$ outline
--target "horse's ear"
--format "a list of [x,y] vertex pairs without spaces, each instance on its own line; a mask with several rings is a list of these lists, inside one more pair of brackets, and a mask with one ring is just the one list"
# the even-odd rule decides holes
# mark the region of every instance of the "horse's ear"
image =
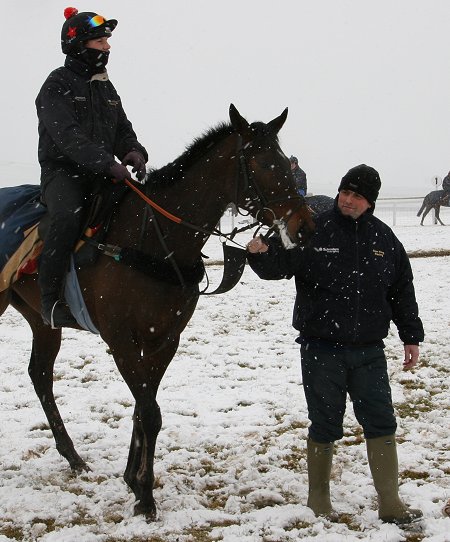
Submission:
[[249,130],[250,126],[246,119],[242,117],[236,107],[232,104],[230,104],[229,111],[230,120],[233,127],[237,132],[243,136],[245,132]]
[[288,108],[285,108],[281,115],[271,121],[267,124],[269,131],[275,135],[278,134],[278,133],[284,124],[286,120],[288,113]]

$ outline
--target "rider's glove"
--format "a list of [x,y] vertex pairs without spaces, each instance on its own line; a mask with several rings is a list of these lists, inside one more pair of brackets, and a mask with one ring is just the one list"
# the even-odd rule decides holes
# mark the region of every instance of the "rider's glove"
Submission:
[[132,172],[136,174],[137,179],[142,182],[146,176],[145,159],[141,153],[133,150],[126,154],[122,161],[123,166],[132,165]]
[[114,162],[107,168],[107,172],[108,176],[112,177],[113,182],[117,184],[119,183],[123,183],[127,180],[132,180],[131,174],[125,166],[119,163]]

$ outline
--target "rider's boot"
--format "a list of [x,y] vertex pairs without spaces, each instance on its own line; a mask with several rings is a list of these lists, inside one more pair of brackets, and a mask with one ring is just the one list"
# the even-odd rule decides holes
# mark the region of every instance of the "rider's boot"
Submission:
[[[50,325],[54,329],[65,327],[79,327],[77,322],[64,299],[63,290],[65,276],[67,272],[68,262],[70,255],[70,250],[66,257],[62,257],[61,250],[53,251],[51,245],[52,243],[46,240],[43,252],[40,257],[38,281],[41,293],[41,314],[45,323]],[[58,258],[49,255],[58,253]]]

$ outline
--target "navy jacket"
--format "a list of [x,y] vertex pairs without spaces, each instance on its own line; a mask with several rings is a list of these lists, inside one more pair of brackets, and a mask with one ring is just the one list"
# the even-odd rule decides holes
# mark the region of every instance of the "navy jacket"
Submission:
[[293,178],[296,185],[297,191],[302,191],[302,195],[306,195],[307,191],[307,179],[306,174],[297,164],[297,167],[293,170],[292,171]]
[[39,143],[38,156],[44,177],[46,172],[59,168],[65,169],[74,174],[105,174],[106,170],[114,161],[115,155],[120,161],[130,150],[137,150],[148,160],[147,150],[138,142],[132,126],[125,113],[119,96],[106,73],[96,75],[91,78],[86,65],[74,58],[67,56],[64,66],[53,71],[44,83],[36,99],[36,105],[39,122]]
[[335,203],[335,208],[316,217],[316,230],[309,245],[304,248],[284,249],[279,238],[269,238],[269,252],[261,254],[248,254],[248,261],[253,270],[263,279],[275,279],[295,277],[297,293],[294,309],[293,324],[303,338],[324,340],[347,345],[363,345],[379,343],[387,336],[391,320],[396,324],[401,340],[406,344],[417,344],[424,339],[423,326],[418,314],[411,267],[405,249],[390,228],[370,213],[366,213],[357,220],[342,216]]

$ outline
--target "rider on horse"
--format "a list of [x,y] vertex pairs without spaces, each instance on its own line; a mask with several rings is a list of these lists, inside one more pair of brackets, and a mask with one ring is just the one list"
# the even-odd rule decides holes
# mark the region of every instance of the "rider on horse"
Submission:
[[111,190],[115,187],[111,182],[122,183],[131,176],[126,166],[131,165],[139,180],[144,179],[146,172],[145,165],[148,159],[147,151],[140,143],[123,109],[121,101],[106,72],[110,46],[108,40],[117,24],[115,19],[108,20],[93,12],[79,12],[74,8],[67,8],[64,12],[66,19],[62,27],[61,38],[62,50],[66,57],[64,66],[52,71],[43,85],[36,99],[37,114],[39,121],[39,143],[38,156],[41,167],[41,184],[42,200],[49,210],[50,224],[45,240],[39,268],[39,284],[41,291],[41,310],[44,321],[55,327],[76,325],[76,321],[64,301],[62,291],[71,253],[84,225],[93,195],[105,188]]
[[442,188],[444,191],[444,198],[442,199],[446,199],[448,205],[450,198],[450,170],[447,175],[444,178],[442,182]]

